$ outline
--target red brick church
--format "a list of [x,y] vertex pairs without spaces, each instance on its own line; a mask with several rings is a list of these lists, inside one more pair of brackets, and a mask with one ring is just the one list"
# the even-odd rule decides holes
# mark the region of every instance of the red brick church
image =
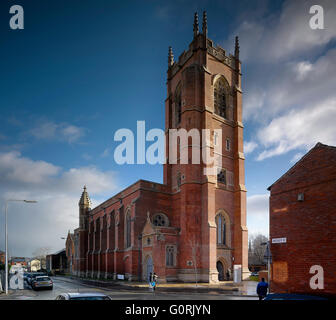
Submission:
[[[155,271],[161,281],[175,281],[192,282],[196,280],[203,282],[214,282],[231,278],[235,274],[238,281],[248,277],[248,233],[246,225],[246,195],[244,167],[242,109],[241,72],[238,38],[236,38],[234,55],[228,54],[223,48],[214,45],[207,35],[207,13],[203,13],[202,32],[199,32],[198,17],[195,13],[193,40],[176,62],[169,47],[167,79],[167,97],[165,101],[165,132],[172,128],[197,129],[222,130],[222,167],[217,169],[218,175],[205,175],[203,170],[206,165],[202,161],[198,164],[168,164],[163,164],[164,178],[163,184],[140,180],[91,210],[89,195],[85,186],[79,202],[79,227],[74,231],[74,235],[69,234],[68,243],[74,242],[75,251],[72,258],[72,271],[75,275],[98,278],[116,278],[120,275],[129,280],[147,280],[150,272]],[[212,134],[207,146],[213,153],[215,144],[220,142]],[[169,146],[168,133],[166,136],[166,149],[168,158]],[[189,139],[186,148],[192,148]]]

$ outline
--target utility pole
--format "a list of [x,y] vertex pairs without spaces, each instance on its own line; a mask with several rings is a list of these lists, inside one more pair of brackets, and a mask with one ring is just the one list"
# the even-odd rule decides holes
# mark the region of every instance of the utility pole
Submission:
[[270,248],[270,241],[268,241],[266,242],[261,243],[261,245],[266,245],[266,248],[264,256],[265,261],[267,258],[268,279],[268,287],[269,293],[271,292],[270,283],[271,282],[270,265],[272,260],[272,256]]
[[6,200],[5,209],[5,292],[7,296],[8,294],[8,225],[8,202],[20,202],[31,203],[35,203],[38,201],[32,200],[22,200],[8,199],[10,200]]

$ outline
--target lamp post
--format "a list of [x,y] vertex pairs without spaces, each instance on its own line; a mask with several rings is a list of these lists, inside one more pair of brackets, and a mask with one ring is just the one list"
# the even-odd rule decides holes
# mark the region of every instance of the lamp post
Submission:
[[267,259],[268,269],[268,289],[270,294],[270,265],[272,257],[270,249],[270,241],[265,242],[261,243],[261,245],[266,245],[266,251],[264,255],[264,259],[265,258]]
[[24,200],[8,199],[7,201],[6,199],[5,210],[5,292],[7,296],[8,294],[8,229],[7,225],[8,221],[8,202],[18,202],[33,203],[37,203],[37,201],[33,200]]

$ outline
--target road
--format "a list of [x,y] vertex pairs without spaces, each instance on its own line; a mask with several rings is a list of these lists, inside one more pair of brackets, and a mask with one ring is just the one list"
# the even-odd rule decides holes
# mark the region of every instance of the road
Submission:
[[84,284],[81,283],[75,280],[52,277],[54,284],[53,290],[43,290],[35,291],[25,284],[25,290],[17,290],[7,297],[1,294],[0,299],[31,300],[54,300],[60,293],[69,292],[101,292],[107,294],[115,300],[238,300],[242,299],[255,300],[258,298],[256,297],[214,293],[188,293],[156,292],[155,294],[151,292],[146,292],[134,290],[130,290],[99,288]]

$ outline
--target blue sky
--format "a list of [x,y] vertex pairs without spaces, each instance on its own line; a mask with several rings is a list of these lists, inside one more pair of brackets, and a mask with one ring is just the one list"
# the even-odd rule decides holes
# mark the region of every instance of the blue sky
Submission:
[[[117,144],[113,140],[113,135],[120,127],[135,130],[137,120],[145,120],[147,129],[164,127],[164,100],[166,96],[166,78],[168,46],[172,45],[175,57],[179,56],[192,40],[193,13],[207,10],[209,37],[228,51],[233,52],[234,36],[239,34],[243,67],[244,115],[246,168],[246,184],[248,192],[248,226],[251,233],[268,233],[268,193],[266,189],[316,143],[336,144],[336,95],[335,91],[336,75],[336,4],[332,1],[318,1],[324,9],[325,30],[313,30],[309,28],[309,7],[315,3],[310,1],[140,1],[29,1],[1,1],[0,8],[0,112],[0,200],[10,197],[36,198],[40,202],[33,206],[14,204],[10,206],[10,248],[13,255],[31,255],[36,248],[45,247],[56,250],[63,246],[61,238],[78,225],[77,202],[85,183],[95,205],[140,178],[162,182],[162,166],[144,165],[120,166],[114,162],[113,151]],[[12,4],[22,4],[25,15],[25,30],[11,30],[8,23],[10,18],[9,9]]]

